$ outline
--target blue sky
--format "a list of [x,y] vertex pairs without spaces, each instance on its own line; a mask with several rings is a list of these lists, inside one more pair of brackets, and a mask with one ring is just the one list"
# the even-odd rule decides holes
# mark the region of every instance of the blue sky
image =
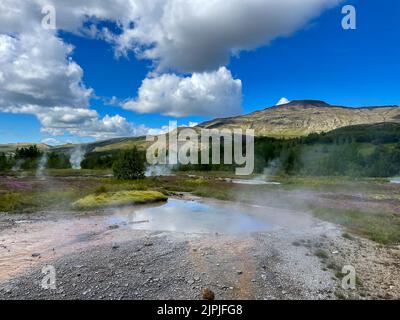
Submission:
[[[400,29],[398,25],[400,16],[400,3],[394,0],[362,0],[346,2],[327,10],[287,37],[278,37],[268,44],[259,46],[252,50],[243,50],[225,65],[235,79],[240,79],[242,83],[242,107],[244,113],[274,105],[282,96],[291,99],[316,99],[323,100],[331,104],[354,106],[394,105],[400,104],[399,76],[400,72]],[[90,38],[68,31],[59,31],[58,35],[63,42],[75,46],[71,58],[84,70],[82,81],[87,88],[93,88],[95,96],[90,99],[90,108],[98,112],[99,117],[119,115],[135,125],[144,125],[150,128],[159,128],[167,124],[169,120],[178,118],[163,115],[158,112],[144,114],[122,108],[120,104],[105,102],[115,96],[120,103],[129,100],[135,100],[142,82],[155,69],[153,60],[147,59],[138,59],[132,51],[126,56],[116,57],[114,45],[100,38]],[[23,142],[38,142],[52,136],[39,130],[43,125],[41,118],[33,114],[12,113],[0,112],[0,143]],[[343,30],[341,23],[343,16],[341,9],[344,4],[353,4],[357,11],[357,30]],[[61,136],[54,136],[59,141],[89,141],[95,138],[66,133]],[[179,123],[186,124],[190,121],[199,122],[212,118],[212,115],[193,115],[178,117]],[[182,77],[190,76],[190,72],[172,72]]]

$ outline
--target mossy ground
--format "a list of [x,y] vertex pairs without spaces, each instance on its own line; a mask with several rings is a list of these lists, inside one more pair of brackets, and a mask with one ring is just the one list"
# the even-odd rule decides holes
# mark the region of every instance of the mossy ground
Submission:
[[169,198],[163,194],[157,191],[120,191],[116,192],[109,192],[89,195],[80,199],[73,203],[73,208],[81,210],[87,210],[106,207],[123,206],[127,205],[140,204],[152,203],[154,202],[165,201]]
[[321,219],[329,221],[343,226],[353,233],[370,239],[378,243],[386,245],[389,244],[396,244],[400,243],[400,216],[395,214],[385,213],[370,213],[352,209],[319,208],[314,210],[315,216]]

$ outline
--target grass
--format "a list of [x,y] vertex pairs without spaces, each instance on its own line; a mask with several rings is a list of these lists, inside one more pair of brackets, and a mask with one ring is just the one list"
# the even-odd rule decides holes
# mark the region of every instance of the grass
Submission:
[[335,223],[344,226],[350,231],[361,236],[368,238],[378,243],[385,245],[397,244],[400,243],[400,216],[395,214],[387,213],[373,213],[350,209],[317,208],[314,211],[315,216],[321,219]]
[[17,212],[31,212],[52,207],[53,208],[64,208],[68,207],[71,202],[78,194],[73,190],[66,190],[64,191],[52,191],[44,192],[36,191],[10,192],[0,193],[0,212],[6,212],[10,213]]
[[[73,203],[86,196],[125,191],[146,191],[151,190],[159,192],[160,197],[165,197],[173,194],[177,192],[191,192],[204,195],[204,196],[226,198],[227,188],[221,187],[222,183],[214,185],[211,180],[196,177],[190,178],[186,176],[174,177],[153,177],[135,181],[122,181],[111,178],[104,178],[104,172],[99,172],[100,174],[96,176],[97,172],[93,171],[61,170],[56,175],[47,176],[48,180],[40,181],[36,181],[34,177],[28,176],[24,179],[6,178],[2,179],[0,175],[0,212],[14,213],[19,212],[33,212],[44,209],[70,209]],[[25,185],[24,189],[11,188],[6,184],[11,181],[17,181]],[[84,176],[84,180],[77,176],[72,179],[68,178],[75,174],[80,175]]]
[[134,204],[140,204],[151,203],[161,201],[165,201],[169,198],[163,194],[157,191],[121,191],[117,192],[113,192],[96,194],[89,195],[73,203],[73,208],[80,210],[87,210],[107,207],[122,206]]
[[223,200],[234,200],[234,196],[230,191],[232,187],[223,182],[199,177],[175,176],[177,177],[152,177],[141,180],[124,182],[113,179],[101,179],[102,183],[111,191],[117,191],[122,189],[139,190],[155,190],[167,195],[172,195],[181,192],[190,192],[197,196],[213,198]]

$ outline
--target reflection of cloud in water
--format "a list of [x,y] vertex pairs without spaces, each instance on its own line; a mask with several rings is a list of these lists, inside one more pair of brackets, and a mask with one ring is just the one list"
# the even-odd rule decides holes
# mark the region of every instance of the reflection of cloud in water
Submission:
[[148,230],[171,231],[193,233],[207,233],[211,232],[228,233],[256,232],[270,230],[274,227],[264,219],[255,216],[247,212],[243,212],[231,204],[206,204],[194,201],[187,201],[170,199],[168,203],[159,207],[151,207],[135,209],[131,207],[127,208],[121,208],[116,211],[116,216],[113,217],[113,222],[127,222],[132,229]]
[[392,178],[390,182],[396,184],[400,184],[400,177],[394,177],[396,178]]

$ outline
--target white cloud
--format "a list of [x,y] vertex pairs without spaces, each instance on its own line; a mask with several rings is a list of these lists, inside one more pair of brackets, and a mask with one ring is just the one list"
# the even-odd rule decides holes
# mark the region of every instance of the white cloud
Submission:
[[97,139],[106,139],[110,138],[146,135],[150,129],[143,125],[136,126],[119,115],[111,116],[107,115],[100,119],[96,111],[87,109],[72,109],[68,110],[64,109],[50,109],[44,114],[37,112],[38,117],[44,125],[41,131],[54,136],[61,136],[67,134],[71,134],[80,137],[91,137]]
[[[31,21],[38,21],[42,19],[41,9],[44,4],[54,5],[57,12],[57,28],[90,36],[97,36],[113,43],[118,54],[126,54],[131,51],[139,57],[153,61],[158,71],[174,70],[181,72],[202,72],[208,70],[214,70],[221,66],[226,65],[231,55],[244,50],[251,50],[269,43],[276,38],[289,35],[305,26],[310,20],[318,16],[321,12],[338,4],[341,0],[218,0],[207,1],[201,0],[78,0],[1,0],[0,11],[5,11],[0,22],[0,32],[29,30]],[[98,22],[103,20],[115,22],[123,32],[114,33],[99,27]]]
[[[100,118],[96,111],[91,109],[89,103],[94,91],[83,84],[83,70],[71,57],[72,47],[58,37],[56,32],[42,30],[40,26],[43,15],[40,11],[44,5],[54,5],[57,13],[56,28],[89,37],[99,37],[113,44],[118,54],[134,52],[137,57],[151,60],[158,75],[144,79],[137,98],[124,102],[123,107],[142,113],[155,112],[172,116],[204,115],[211,116],[225,116],[239,113],[241,109],[242,87],[240,79],[235,80],[226,68],[219,68],[227,63],[231,55],[267,44],[277,37],[286,36],[301,28],[324,10],[336,4],[341,0],[211,0],[102,0],[0,0],[0,111],[35,114],[43,125],[43,131],[58,135],[67,132],[81,136],[86,135],[98,138],[104,137],[136,134],[152,130],[142,126],[135,127],[120,116]],[[117,33],[99,28],[99,21],[113,21],[122,29]],[[183,77],[173,74],[159,74],[171,70],[194,73],[190,76]],[[119,101],[113,98],[112,103]]]
[[189,124],[186,126],[191,127],[195,127],[200,124],[197,122],[195,122],[189,121]]
[[287,36],[303,27],[313,18],[317,16],[324,10],[337,4],[341,0],[228,0],[215,0],[211,1],[197,0],[135,0],[134,9],[128,12],[135,14],[127,17],[127,21],[134,21],[134,27],[130,24],[123,24],[123,34],[112,37],[119,51],[125,53],[134,50],[138,56],[154,61],[160,72],[171,69],[184,72],[199,72],[215,69],[228,63],[230,56],[244,50],[251,50],[269,43],[278,37]]
[[84,87],[82,83],[83,70],[73,61],[68,58],[73,48],[64,43],[52,33],[39,29],[34,29],[16,37],[0,34],[0,62],[2,77],[2,84],[0,88],[0,95],[4,101],[0,106],[0,109],[14,109],[29,105],[35,105],[44,107],[63,106],[86,107],[92,94],[92,90]]
[[[0,23],[0,33],[6,33],[11,34],[22,33],[33,28],[41,22],[44,16],[42,12],[42,8],[47,5],[52,5],[56,10],[56,25],[57,29],[88,35],[96,35],[94,25],[97,21],[106,20],[123,22],[128,23],[129,17],[134,16],[133,10],[135,9],[135,1],[123,0],[104,0],[100,1],[96,0],[1,0],[0,5],[1,18]],[[86,23],[91,21],[93,23]]]
[[[113,117],[107,116],[101,119],[96,111],[89,108],[89,101],[93,94],[93,90],[85,87],[82,80],[83,76],[83,69],[70,58],[73,48],[59,39],[54,31],[45,30],[40,26],[41,18],[41,6],[34,6],[35,1],[11,1],[5,0],[0,3],[0,10],[2,14],[0,25],[0,111],[5,112],[33,114],[38,118],[42,125],[41,132],[56,136],[70,134],[83,137],[93,137],[98,139],[143,134],[147,129],[143,126],[136,127],[125,119],[117,115]],[[81,24],[81,16],[78,23],[71,19],[65,20],[73,23],[68,27],[75,28]]]
[[278,106],[290,103],[290,100],[286,99],[288,98],[283,97],[277,102],[276,106]]
[[41,141],[41,143],[52,146],[61,145],[64,143],[54,138],[46,138]]
[[241,109],[242,87],[241,81],[233,79],[231,72],[222,66],[218,71],[214,72],[196,73],[191,76],[185,77],[169,74],[160,75],[153,78],[146,78],[143,82],[139,90],[137,99],[128,101],[123,104],[124,108],[141,113],[160,113],[164,115],[178,117],[193,115],[222,116],[232,115],[240,113]]

